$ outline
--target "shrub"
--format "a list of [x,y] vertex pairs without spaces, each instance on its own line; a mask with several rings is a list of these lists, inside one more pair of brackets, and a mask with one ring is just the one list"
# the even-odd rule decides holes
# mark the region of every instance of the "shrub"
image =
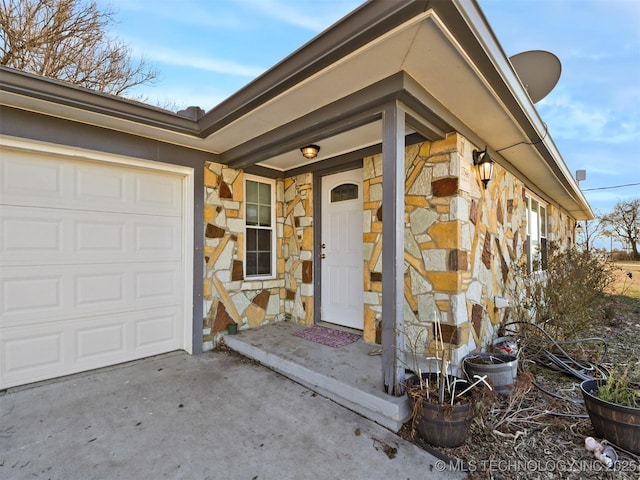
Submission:
[[558,340],[567,340],[577,337],[591,326],[596,311],[602,306],[605,299],[605,290],[614,281],[614,265],[588,252],[580,252],[574,249],[561,250],[551,245],[549,250],[547,271],[526,274],[526,266],[521,265],[513,269],[513,298],[520,299],[514,308],[515,320],[529,321],[537,324]]
[[637,383],[640,382],[640,360],[630,362],[626,365],[617,365],[610,373],[605,385],[599,387],[597,396],[602,400],[621,405],[636,408],[640,408],[640,390]]

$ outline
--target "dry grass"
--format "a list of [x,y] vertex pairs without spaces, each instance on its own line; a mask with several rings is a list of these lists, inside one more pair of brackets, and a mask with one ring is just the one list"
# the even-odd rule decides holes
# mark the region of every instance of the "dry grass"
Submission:
[[[596,435],[582,402],[578,379],[543,366],[526,362],[526,371],[519,372],[515,388],[509,397],[499,397],[489,391],[477,406],[477,411],[466,441],[459,447],[448,449],[435,449],[411,433],[410,423],[401,431],[401,435],[428,450],[452,460],[455,469],[467,472],[469,480],[507,480],[525,478],[541,480],[639,480],[640,457],[618,450],[620,458],[615,468],[605,469],[584,446],[585,438]],[[586,333],[586,337],[600,337],[605,339],[608,346],[607,355],[601,360],[603,366],[622,365],[637,357],[637,350],[640,343],[640,298],[630,298],[629,285],[637,288],[640,282],[639,264],[635,262],[631,280],[621,278],[627,296],[611,295],[602,310],[595,313],[591,328]],[[601,342],[586,341],[572,348],[572,355],[581,360],[602,358]]]
[[[623,295],[628,297],[640,299],[640,262],[635,261],[627,261],[623,262],[614,262],[617,269],[615,273],[616,278],[613,285],[609,288],[611,293],[617,295]],[[630,273],[632,277],[628,277]]]

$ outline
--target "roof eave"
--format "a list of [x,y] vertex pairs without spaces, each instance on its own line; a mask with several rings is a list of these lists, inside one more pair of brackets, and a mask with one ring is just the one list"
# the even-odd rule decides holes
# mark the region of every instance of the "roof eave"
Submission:
[[[5,67],[0,65],[0,92],[26,98],[34,99],[49,103],[73,108],[160,129],[193,136],[201,136],[197,121],[183,117],[173,112],[132,100],[91,90],[61,81],[32,74]],[[14,105],[7,101],[10,95],[4,95],[4,105],[20,107],[20,105]]]

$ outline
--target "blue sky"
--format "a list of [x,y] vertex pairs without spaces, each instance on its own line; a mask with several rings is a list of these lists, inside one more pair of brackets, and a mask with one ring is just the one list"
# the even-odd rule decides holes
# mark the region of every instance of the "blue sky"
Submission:
[[[562,62],[562,73],[556,88],[536,105],[570,171],[587,170],[587,179],[580,184],[595,213],[608,213],[617,201],[640,198],[640,185],[611,189],[589,190],[640,182],[640,0],[479,0],[480,6],[508,57],[527,50],[547,50],[555,54]],[[135,91],[153,104],[174,105],[181,108],[194,104],[208,110],[291,53],[362,3],[356,0],[142,0],[98,0],[99,4],[114,7],[119,23],[113,26],[113,34],[132,47],[134,56],[142,55],[160,71],[160,80],[156,85]]]

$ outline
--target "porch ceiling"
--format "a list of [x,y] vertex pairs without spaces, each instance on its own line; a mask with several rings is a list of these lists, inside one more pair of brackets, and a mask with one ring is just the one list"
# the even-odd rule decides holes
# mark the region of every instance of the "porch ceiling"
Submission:
[[[488,144],[522,141],[523,135],[478,70],[462,50],[434,11],[429,10],[397,27],[247,113],[210,134],[204,141],[223,156],[249,139],[265,135],[281,126],[288,125],[288,136],[296,134],[296,123],[299,119],[402,71],[411,77],[435,99],[439,107],[445,105],[452,114]],[[300,132],[299,147],[312,142],[321,145],[321,152],[315,161],[340,155],[355,149],[381,143],[382,134],[381,122],[377,119],[371,123],[331,137],[318,137]],[[259,164],[285,171],[304,164],[304,159],[296,148],[283,151]],[[341,122],[341,118],[336,116],[334,121]],[[374,98],[362,100],[376,102]]]

